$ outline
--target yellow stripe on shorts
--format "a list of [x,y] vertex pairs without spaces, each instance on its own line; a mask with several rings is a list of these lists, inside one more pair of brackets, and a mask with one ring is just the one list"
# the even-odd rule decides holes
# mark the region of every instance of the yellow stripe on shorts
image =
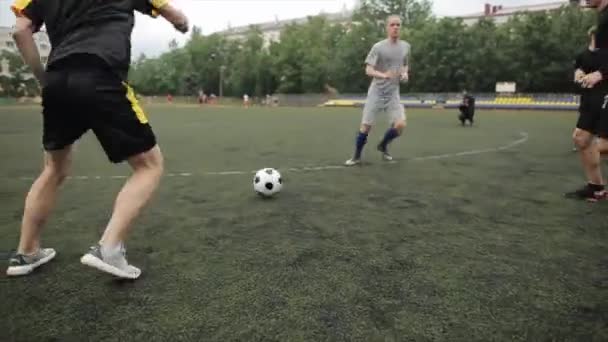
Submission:
[[123,82],[123,85],[127,88],[127,92],[126,96],[130,103],[132,108],[136,115],[141,124],[147,124],[148,120],[146,116],[135,95],[135,93],[132,87],[126,83]]

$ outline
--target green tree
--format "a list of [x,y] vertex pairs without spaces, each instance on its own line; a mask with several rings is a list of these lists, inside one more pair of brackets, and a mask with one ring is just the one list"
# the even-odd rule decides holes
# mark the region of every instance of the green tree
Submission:
[[8,62],[8,69],[10,76],[4,76],[0,78],[0,86],[4,91],[5,94],[12,97],[29,96],[36,96],[40,94],[40,88],[36,80],[31,73],[28,66],[23,61],[20,55],[6,50],[0,51],[0,61],[7,60]]
[[194,28],[185,46],[180,47],[173,43],[168,51],[154,59],[141,55],[134,61],[130,79],[139,91],[146,94],[172,93],[190,95],[201,89],[209,93],[219,94],[221,70],[224,70],[224,95],[240,96],[244,93],[260,96],[270,93],[319,93],[332,86],[341,92],[366,92],[370,79],[364,74],[364,60],[372,45],[385,37],[385,19],[388,14],[399,14],[404,20],[403,38],[412,45],[411,81],[403,87],[403,92],[436,92],[459,91],[464,88],[472,91],[492,92],[497,81],[512,81],[518,83],[518,90],[526,92],[566,92],[571,90],[572,59],[587,45],[586,31],[595,22],[595,14],[572,6],[549,12],[519,14],[505,24],[497,25],[489,18],[468,26],[459,18],[436,18],[432,17],[430,2],[426,0],[365,0],[350,22],[335,24],[322,17],[310,17],[305,23],[288,25],[282,29],[280,41],[266,44],[259,28],[253,27],[240,38],[228,40],[219,34],[203,35],[200,28]]
[[364,61],[371,48],[384,35],[376,29],[373,23],[369,22],[363,22],[358,25],[353,26],[337,43],[335,53],[331,63],[331,78],[334,82],[336,88],[343,93],[347,92],[356,93],[365,92],[369,84],[369,78],[365,75],[364,68]]
[[400,15],[405,26],[417,27],[425,22],[432,17],[432,2],[428,0],[363,0],[359,11],[355,15],[355,19],[359,21],[366,21],[370,20],[376,22],[384,22],[388,15]]

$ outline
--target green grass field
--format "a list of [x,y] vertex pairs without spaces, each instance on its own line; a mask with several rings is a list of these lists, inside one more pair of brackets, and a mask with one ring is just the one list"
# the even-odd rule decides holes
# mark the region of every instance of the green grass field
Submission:
[[[367,145],[363,167],[320,169],[326,166],[341,165],[350,155],[361,112],[356,109],[276,109],[206,108],[158,106],[147,109],[166,158],[167,175],[158,193],[135,228],[128,245],[130,261],[144,270],[141,280],[122,283],[79,264],[79,258],[98,238],[109,216],[113,199],[125,179],[111,177],[129,175],[128,167],[109,164],[91,132],[78,144],[72,178],[66,183],[58,205],[44,235],[44,244],[58,249],[57,259],[27,278],[9,279],[0,274],[0,341],[535,341],[608,341],[608,203],[593,204],[563,199],[563,193],[581,185],[584,180],[570,137],[576,113],[479,111],[477,127],[461,128],[452,111],[410,110],[407,133],[393,144],[391,150],[399,162],[385,165],[374,148],[386,125],[382,119]],[[0,107],[0,250],[4,259],[16,247],[24,197],[41,164],[40,139],[41,116],[34,107]],[[252,170],[273,166],[282,172],[286,186],[276,199],[262,200],[252,192]]]

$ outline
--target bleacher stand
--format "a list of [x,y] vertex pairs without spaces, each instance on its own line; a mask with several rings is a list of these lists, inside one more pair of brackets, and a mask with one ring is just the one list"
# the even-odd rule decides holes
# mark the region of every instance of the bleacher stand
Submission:
[[[579,96],[571,94],[523,94],[503,95],[478,93],[478,94],[473,93],[476,99],[476,108],[481,109],[500,109],[523,110],[577,110],[579,103]],[[424,93],[422,94],[404,94],[401,98],[401,103],[408,108],[436,108],[457,109],[462,102],[462,95],[457,93],[443,94]],[[357,95],[343,95],[336,99],[329,100],[321,105],[328,107],[362,107],[365,102],[365,95],[355,94]]]

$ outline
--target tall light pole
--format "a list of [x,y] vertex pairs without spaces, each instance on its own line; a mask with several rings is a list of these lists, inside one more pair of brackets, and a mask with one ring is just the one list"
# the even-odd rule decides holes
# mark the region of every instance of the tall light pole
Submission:
[[219,97],[222,98],[223,96],[223,88],[224,76],[224,72],[226,68],[227,67],[223,65],[221,66],[220,67],[220,72]]

